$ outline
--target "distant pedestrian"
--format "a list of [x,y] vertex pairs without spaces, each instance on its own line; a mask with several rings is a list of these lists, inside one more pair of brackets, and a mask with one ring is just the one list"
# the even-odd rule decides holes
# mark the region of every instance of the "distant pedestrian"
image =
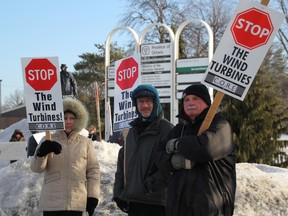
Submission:
[[65,97],[69,97],[76,98],[77,96],[77,83],[72,73],[67,71],[68,66],[67,68],[66,64],[61,64],[61,68],[60,75],[61,80],[62,96]]
[[113,134],[109,137],[108,142],[112,143],[116,143],[120,145],[121,146],[123,146],[124,142],[124,138],[123,135],[124,131],[115,131],[117,132],[113,132]]
[[92,125],[89,125],[88,129],[89,135],[88,133],[88,138],[89,138],[93,141],[100,141],[100,138],[98,134],[97,135],[97,130],[95,126],[91,124]]
[[[9,141],[10,142],[18,142],[25,141],[24,135],[22,131],[19,129],[15,129]],[[18,160],[10,160],[10,164],[11,164],[17,161]]]

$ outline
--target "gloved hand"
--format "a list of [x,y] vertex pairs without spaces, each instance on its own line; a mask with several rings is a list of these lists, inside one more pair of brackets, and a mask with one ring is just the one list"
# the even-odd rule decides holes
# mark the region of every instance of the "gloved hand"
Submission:
[[98,203],[98,199],[92,197],[88,197],[87,199],[86,210],[88,212],[89,216],[92,216],[96,207],[97,207]]
[[116,203],[119,209],[120,208],[123,212],[128,213],[129,211],[129,207],[127,202],[116,197],[112,199],[116,202]]
[[42,157],[43,157],[52,152],[54,152],[56,155],[61,153],[62,149],[62,147],[59,143],[55,141],[45,140],[41,145],[37,151],[37,156]]
[[158,172],[152,175],[147,177],[144,182],[144,185],[145,191],[148,195],[152,193],[153,192],[158,191],[166,187],[167,185],[168,179],[166,179],[158,170]]
[[155,184],[156,184],[154,176],[152,176],[154,175],[150,176],[147,178],[146,179],[144,182],[144,185],[145,191],[148,195],[152,193],[154,190],[155,192],[156,187]]
[[169,155],[170,154],[178,152],[177,145],[178,147],[178,141],[179,141],[177,137],[176,139],[172,139],[167,142],[166,145],[166,151]]
[[195,164],[195,162],[189,160],[183,157],[182,155],[178,154],[174,154],[171,158],[171,163],[172,165],[175,170],[184,169],[192,169]]

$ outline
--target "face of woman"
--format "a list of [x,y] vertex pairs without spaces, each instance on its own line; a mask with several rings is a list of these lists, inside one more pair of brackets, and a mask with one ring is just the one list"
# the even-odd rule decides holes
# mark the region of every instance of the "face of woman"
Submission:
[[69,134],[72,130],[75,122],[75,118],[74,114],[67,112],[64,114],[65,126],[65,132]]
[[187,95],[184,99],[183,103],[184,107],[184,110],[187,116],[188,115],[192,120],[196,120],[194,119],[201,114],[203,110],[207,108],[208,106],[201,98],[194,95]]

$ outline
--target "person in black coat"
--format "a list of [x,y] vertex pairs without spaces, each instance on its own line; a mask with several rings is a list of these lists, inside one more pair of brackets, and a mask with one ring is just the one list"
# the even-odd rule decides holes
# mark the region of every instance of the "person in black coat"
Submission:
[[156,153],[157,147],[161,143],[165,144],[169,139],[169,132],[173,126],[169,121],[164,118],[163,112],[158,93],[156,88],[147,84],[142,84],[133,90],[131,98],[133,104],[136,108],[137,118],[130,122],[131,128],[126,133],[126,129],[123,133],[123,146],[119,151],[113,191],[113,199],[121,210],[131,216],[165,216],[166,193],[168,180],[170,176],[161,173],[158,166]]
[[[25,141],[25,138],[23,132],[19,129],[15,129],[9,141],[10,142],[18,142]],[[10,164],[11,164],[17,161],[18,160],[10,160]]]
[[169,182],[168,187],[166,209],[166,216],[228,216],[233,215],[235,198],[236,184],[236,149],[232,139],[232,130],[227,120],[223,118],[219,112],[215,115],[209,128],[201,134],[197,135],[200,127],[203,122],[211,104],[210,96],[207,87],[201,84],[195,84],[186,88],[183,93],[181,103],[182,107],[180,110],[178,117],[180,121],[172,130],[169,136],[170,138],[166,145],[159,149],[162,161],[161,169],[167,172],[172,172],[173,174]]
[[88,133],[88,138],[89,138],[93,141],[100,141],[100,138],[98,134],[97,135],[97,130],[95,126],[93,125],[89,125],[88,129],[89,135]]
[[62,95],[65,99],[65,97],[69,97],[76,98],[77,96],[77,84],[76,80],[71,72],[68,72],[67,69],[68,67],[65,65],[67,64],[61,64],[60,70],[61,68],[60,75],[61,83]]

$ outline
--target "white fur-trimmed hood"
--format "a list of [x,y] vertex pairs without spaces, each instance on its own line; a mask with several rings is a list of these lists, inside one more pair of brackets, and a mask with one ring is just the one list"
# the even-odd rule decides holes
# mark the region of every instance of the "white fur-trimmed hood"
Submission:
[[76,99],[69,98],[65,98],[63,101],[63,107],[64,113],[69,110],[73,112],[76,116],[75,122],[72,130],[75,131],[79,132],[80,131],[87,126],[89,118],[88,112],[86,108],[82,103],[82,102]]

